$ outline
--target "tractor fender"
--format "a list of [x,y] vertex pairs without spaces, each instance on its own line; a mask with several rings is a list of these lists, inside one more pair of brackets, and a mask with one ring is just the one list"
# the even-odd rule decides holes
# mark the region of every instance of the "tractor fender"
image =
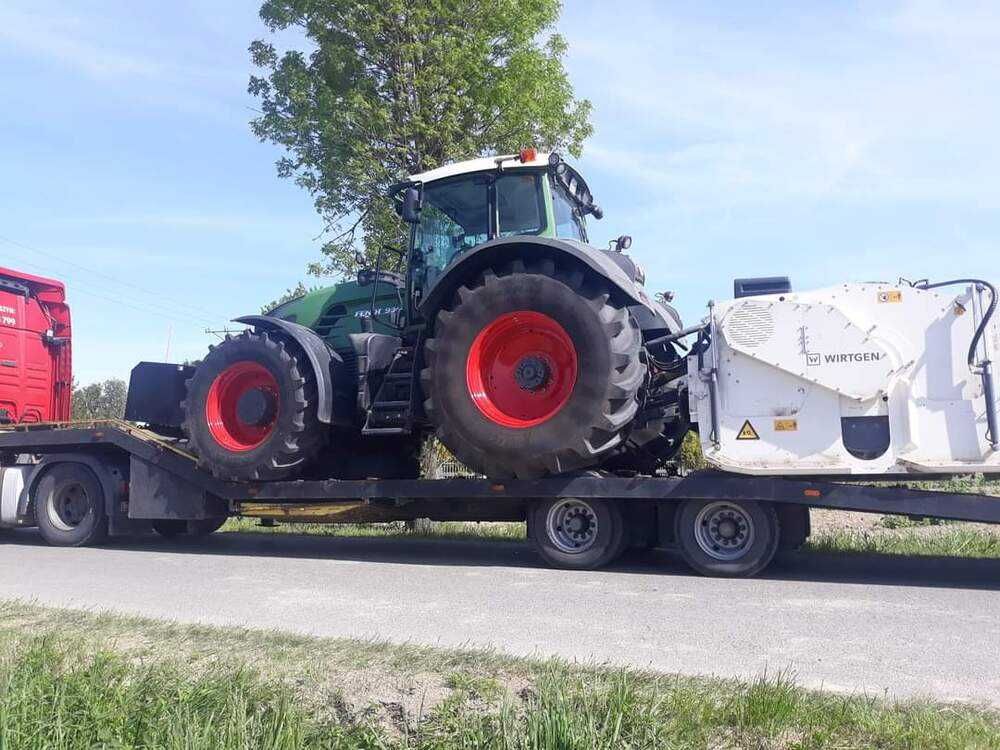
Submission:
[[331,349],[324,340],[312,330],[297,323],[263,315],[252,315],[238,318],[234,321],[260,330],[278,333],[296,343],[305,354],[316,378],[318,387],[317,416],[321,423],[342,426],[353,426],[356,407],[352,386],[353,380],[347,366],[339,354]]
[[439,308],[450,300],[459,286],[471,282],[483,269],[520,258],[549,257],[555,259],[573,260],[584,265],[607,280],[630,308],[639,308],[639,317],[648,318],[650,322],[643,327],[681,330],[679,318],[648,296],[645,292],[608,253],[579,241],[538,237],[529,235],[521,235],[494,239],[456,256],[426,293],[419,307],[420,314],[429,321]]

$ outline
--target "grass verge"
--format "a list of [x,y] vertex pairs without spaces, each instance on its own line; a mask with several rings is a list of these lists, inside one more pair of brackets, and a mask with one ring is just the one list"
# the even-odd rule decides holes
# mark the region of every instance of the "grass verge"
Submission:
[[394,537],[460,539],[477,539],[497,541],[521,541],[526,539],[525,523],[513,522],[439,522],[421,523],[414,527],[402,522],[351,524],[282,523],[272,526],[264,526],[255,518],[232,518],[222,527],[221,532],[298,534],[356,537]]
[[1000,714],[972,707],[833,695],[801,689],[789,675],[776,674],[745,682],[687,678],[550,661],[515,659],[494,653],[454,651],[362,641],[318,639],[256,631],[185,626],[149,620],[82,613],[0,602],[0,748],[25,748],[363,748],[437,750],[484,748],[515,750],[618,748],[984,748],[1000,746]]
[[830,530],[814,536],[807,543],[804,551],[822,553],[875,554],[980,558],[1000,559],[1000,533],[956,524],[944,526],[925,526],[878,530]]
[[[803,549],[805,553],[844,554],[875,554],[987,558],[1000,559],[1000,529],[986,528],[977,524],[916,522],[899,516],[885,516],[875,529],[826,529],[813,535]],[[346,537],[393,537],[479,540],[490,541],[522,541],[526,539],[525,525],[521,523],[504,523],[434,522],[412,528],[401,522],[381,524],[318,524],[290,523],[269,527],[260,525],[254,518],[230,519],[223,528],[222,532],[301,534]]]

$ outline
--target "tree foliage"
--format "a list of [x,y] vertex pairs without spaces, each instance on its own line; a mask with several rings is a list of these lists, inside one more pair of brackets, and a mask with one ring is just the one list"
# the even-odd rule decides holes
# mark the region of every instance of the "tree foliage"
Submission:
[[128,389],[126,383],[119,379],[109,379],[102,382],[94,383],[81,387],[74,385],[72,404],[72,419],[79,420],[119,419],[124,417]]
[[297,299],[305,295],[311,291],[303,282],[299,281],[295,287],[286,289],[280,297],[261,307],[261,314],[267,314],[279,306],[292,300]]
[[310,50],[278,51],[274,44],[259,39],[250,45],[252,60],[263,74],[252,76],[248,90],[260,100],[261,114],[251,125],[257,137],[283,146],[288,152],[277,164],[280,176],[291,177],[310,192],[328,228],[323,260],[310,266],[311,273],[354,272],[359,243],[370,260],[384,243],[398,244],[404,231],[385,197],[388,187],[404,176],[433,168],[449,161],[494,153],[510,153],[530,144],[544,150],[565,149],[577,156],[590,132],[590,101],[576,99],[562,63],[567,44],[553,29],[562,7],[554,0],[264,0],[260,15],[271,31],[301,30],[310,42]]

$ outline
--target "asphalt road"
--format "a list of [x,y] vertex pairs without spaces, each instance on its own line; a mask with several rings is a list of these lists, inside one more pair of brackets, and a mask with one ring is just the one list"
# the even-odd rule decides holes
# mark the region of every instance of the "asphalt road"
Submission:
[[747,581],[698,578],[669,556],[628,562],[606,571],[581,573],[545,569],[528,546],[509,543],[239,535],[226,534],[195,542],[173,543],[155,539],[118,542],[102,549],[60,549],[43,546],[34,531],[0,532],[0,598],[17,598],[54,606],[114,611],[189,622],[271,628],[314,635],[368,637],[441,646],[490,646],[509,653],[633,665],[671,672],[743,677],[789,669],[805,686],[901,697],[918,695],[1000,704],[1000,561],[798,557],[774,569],[767,577]]

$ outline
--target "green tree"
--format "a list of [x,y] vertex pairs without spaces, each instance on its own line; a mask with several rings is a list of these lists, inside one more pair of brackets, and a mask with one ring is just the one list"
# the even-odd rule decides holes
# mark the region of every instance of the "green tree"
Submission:
[[127,384],[121,379],[109,379],[102,382],[94,383],[81,387],[74,384],[72,407],[72,419],[77,420],[121,419],[124,415],[127,395]]
[[356,271],[356,253],[362,249],[369,261],[384,243],[399,244],[404,234],[385,197],[388,187],[405,175],[420,172],[452,160],[493,153],[509,153],[532,145],[544,150],[564,149],[577,156],[591,131],[589,101],[576,99],[562,62],[567,43],[553,30],[562,6],[555,0],[265,0],[259,15],[273,32],[297,28],[309,39],[311,51],[291,50],[280,53],[273,44],[259,40],[250,45],[252,60],[262,73],[251,78],[248,90],[260,100],[262,114],[251,123],[258,138],[281,145],[289,152],[277,164],[279,175],[292,178],[310,192],[327,226],[323,260],[309,266],[312,274]]

